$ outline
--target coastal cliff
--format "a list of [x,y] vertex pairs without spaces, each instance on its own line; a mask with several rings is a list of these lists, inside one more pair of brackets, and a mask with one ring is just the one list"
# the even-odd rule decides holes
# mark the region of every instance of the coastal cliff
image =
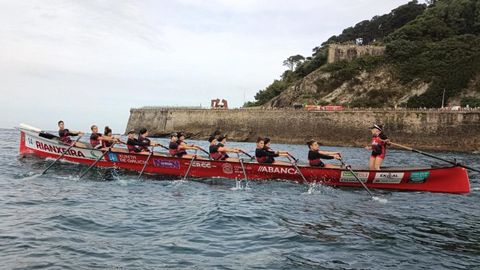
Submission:
[[480,111],[433,111],[387,110],[341,111],[333,112],[284,109],[271,110],[261,109],[244,109],[222,110],[197,109],[153,108],[131,109],[127,130],[133,129],[138,130],[143,127],[148,128],[152,136],[166,136],[172,132],[185,131],[190,138],[199,139],[205,139],[213,133],[221,134],[227,134],[232,141],[255,141],[258,136],[267,136],[278,143],[287,143],[302,144],[313,138],[318,139],[323,145],[340,146],[363,146],[368,143],[371,135],[368,127],[375,123],[384,124],[386,133],[397,143],[410,145],[423,150],[454,151],[470,152],[480,150]]

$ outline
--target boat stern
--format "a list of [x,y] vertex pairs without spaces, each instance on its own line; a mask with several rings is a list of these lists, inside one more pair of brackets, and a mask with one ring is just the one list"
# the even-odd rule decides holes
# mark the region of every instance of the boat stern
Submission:
[[27,147],[26,140],[26,135],[24,131],[20,129],[20,136],[19,149],[19,153],[20,157],[24,157],[27,155],[34,154],[34,151],[31,149]]

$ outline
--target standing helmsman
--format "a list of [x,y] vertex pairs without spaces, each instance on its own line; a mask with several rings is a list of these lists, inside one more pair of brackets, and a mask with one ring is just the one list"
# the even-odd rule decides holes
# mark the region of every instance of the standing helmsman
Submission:
[[365,148],[372,151],[369,162],[369,170],[380,170],[381,165],[385,157],[386,153],[386,148],[389,142],[388,138],[383,132],[383,126],[375,124],[371,127],[370,127],[372,135],[371,145]]

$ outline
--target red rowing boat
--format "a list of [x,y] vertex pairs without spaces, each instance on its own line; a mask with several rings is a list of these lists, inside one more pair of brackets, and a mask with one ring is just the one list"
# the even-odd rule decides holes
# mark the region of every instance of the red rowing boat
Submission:
[[[355,176],[370,188],[453,193],[468,193],[470,189],[469,177],[465,169],[459,166],[439,167],[405,168],[387,168],[376,171],[365,169],[353,168],[353,173],[345,168],[319,168],[302,165],[298,165],[301,175],[293,165],[281,164],[260,164],[256,162],[244,161],[242,166],[241,162],[223,161],[216,161],[205,158],[193,160],[189,159],[172,157],[167,154],[155,152],[149,160],[145,168],[145,173],[176,176],[183,176],[188,172],[188,177],[215,177],[233,179],[242,179],[246,176],[250,180],[258,180],[279,179],[303,182],[301,173],[310,184],[314,182],[332,186],[362,187]],[[56,136],[41,132],[37,129],[27,128],[23,125],[20,129],[20,156],[32,155],[44,158],[59,158],[68,147],[59,142]],[[112,148],[95,166],[117,168],[135,171],[141,171],[149,155],[128,153],[125,148]],[[75,163],[90,165],[103,155],[105,150],[72,147],[61,159]]]

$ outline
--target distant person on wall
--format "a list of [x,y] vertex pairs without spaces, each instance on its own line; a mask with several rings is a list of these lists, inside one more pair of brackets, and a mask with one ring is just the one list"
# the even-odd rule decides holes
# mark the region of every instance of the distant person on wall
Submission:
[[307,142],[307,147],[308,145],[309,149],[308,155],[309,165],[315,167],[335,168],[339,166],[337,166],[329,164],[324,164],[322,160],[323,159],[341,159],[341,154],[337,152],[334,152],[320,151],[318,142],[315,140],[311,140]]
[[381,125],[374,124],[371,128],[372,138],[371,145],[366,147],[367,150],[372,150],[369,162],[369,170],[380,170],[381,165],[385,157],[386,153],[386,148],[389,142],[388,138],[383,132],[383,126]]
[[69,129],[65,129],[64,125],[64,121],[60,120],[58,123],[59,130],[59,134],[60,140],[61,142],[70,146],[74,145],[76,147],[80,147],[84,148],[87,146],[83,143],[79,142],[75,142],[69,137],[72,136],[81,136],[85,133],[78,131],[69,131]]

